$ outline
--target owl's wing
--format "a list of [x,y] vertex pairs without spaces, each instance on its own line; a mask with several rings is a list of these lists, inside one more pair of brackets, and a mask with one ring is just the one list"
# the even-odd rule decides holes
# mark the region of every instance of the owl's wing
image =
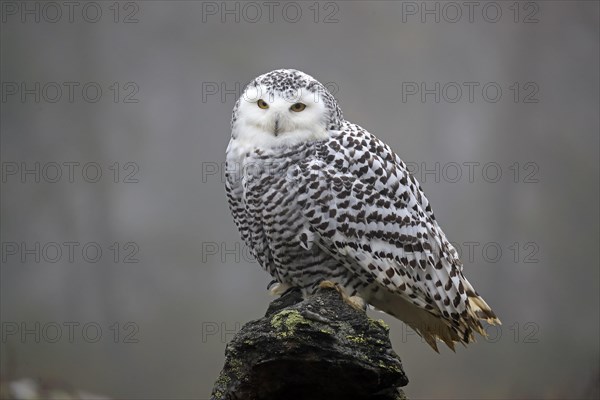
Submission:
[[[249,205],[248,201],[244,201],[244,195],[243,169],[240,163],[233,161],[227,160],[225,167],[225,185],[229,207],[235,223],[240,233],[242,239],[256,261],[265,269],[271,273],[275,273],[273,266],[271,251],[261,221],[255,221],[248,217],[250,215],[257,215],[261,213],[250,213],[248,209]],[[255,204],[260,204],[260,202],[252,202],[252,206]]]
[[[338,153],[334,156],[336,166],[344,166],[347,171],[362,181],[369,184],[383,195],[400,202],[402,207],[411,208],[414,212],[417,204],[419,208],[438,230],[441,231],[430,204],[419,183],[409,171],[408,167],[401,159],[387,144],[359,126],[346,121],[344,134],[339,136],[330,144],[335,147],[339,146]],[[443,233],[440,237],[444,247],[452,257],[458,261],[458,253]],[[462,263],[456,262],[457,267],[462,271]]]
[[237,162],[227,160],[225,164],[225,186],[228,203],[232,216],[242,238],[247,245],[250,246],[250,226],[246,216],[245,208],[242,200],[243,194],[243,187],[241,181],[241,167]]
[[[444,333],[426,326],[419,326],[419,321],[405,321],[424,337],[435,350],[435,338],[441,339],[451,347],[453,341],[466,342],[473,339],[472,330],[484,334],[479,318],[496,319],[488,306],[484,311],[471,300],[477,295],[460,270],[460,262],[445,245],[444,234],[425,212],[408,186],[383,193],[366,177],[381,174],[378,168],[369,171],[369,163],[359,163],[367,168],[361,175],[364,179],[358,179],[355,173],[341,171],[326,160],[316,159],[301,164],[295,172],[300,192],[299,202],[303,209],[308,223],[307,231],[300,236],[301,242],[306,242],[307,236],[314,243],[337,258],[367,283],[378,282],[393,299],[387,296],[385,302],[390,304],[374,304],[379,308],[402,319],[408,313],[394,308],[393,301],[398,300],[397,307],[414,306],[443,321],[447,327]],[[480,310],[485,314],[477,315]]]

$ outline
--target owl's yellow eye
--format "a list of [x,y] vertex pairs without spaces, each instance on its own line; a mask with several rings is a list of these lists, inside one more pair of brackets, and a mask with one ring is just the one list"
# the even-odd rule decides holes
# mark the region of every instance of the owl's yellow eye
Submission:
[[258,107],[262,109],[268,109],[269,107],[269,106],[264,100],[260,99],[259,99],[257,103]]
[[290,107],[290,111],[291,110],[295,112],[299,112],[303,111],[306,107],[306,105],[302,103],[295,103]]

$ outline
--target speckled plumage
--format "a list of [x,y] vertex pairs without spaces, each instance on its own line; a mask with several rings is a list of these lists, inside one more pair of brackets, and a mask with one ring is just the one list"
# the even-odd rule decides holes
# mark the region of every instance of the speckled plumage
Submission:
[[[473,339],[473,331],[484,334],[480,319],[493,323],[500,323],[493,312],[465,278],[457,253],[439,226],[426,197],[404,163],[387,145],[359,126],[345,120],[335,99],[317,80],[297,70],[276,70],[259,77],[249,84],[234,109],[232,120],[232,138],[227,150],[226,189],[231,212],[243,239],[258,261],[279,283],[301,288],[306,295],[313,293],[323,279],[338,283],[348,295],[360,297],[373,306],[402,320],[418,332],[437,351],[436,339],[442,340],[452,349],[456,341],[465,344]],[[293,112],[290,106],[299,102],[307,106],[303,112]],[[256,106],[258,99],[266,100],[268,109],[261,109]]]

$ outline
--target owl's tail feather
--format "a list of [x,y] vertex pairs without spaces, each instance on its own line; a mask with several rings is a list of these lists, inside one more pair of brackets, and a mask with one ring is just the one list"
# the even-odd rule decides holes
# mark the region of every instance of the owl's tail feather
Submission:
[[369,299],[368,302],[378,309],[391,315],[403,321],[422,337],[428,345],[432,347],[434,351],[439,352],[437,345],[437,339],[443,342],[453,351],[455,351],[455,343],[461,343],[466,344],[461,333],[450,321],[435,315],[428,311],[411,303],[402,297],[387,291],[380,292],[378,297]]
[[376,298],[368,300],[373,306],[403,321],[416,332],[438,353],[437,340],[444,342],[451,350],[455,352],[455,343],[465,345],[476,340],[472,332],[477,332],[483,336],[488,337],[479,320],[483,319],[492,324],[501,324],[499,320],[484,300],[473,290],[469,295],[470,305],[467,316],[459,321],[448,319],[417,306],[397,294],[385,291]]
[[[499,319],[492,310],[491,308],[485,301],[473,288],[466,279],[463,282],[466,288],[466,293],[468,297],[472,316],[477,320],[486,320],[488,324],[495,325],[501,325],[501,321]],[[482,336],[487,336],[484,332]]]

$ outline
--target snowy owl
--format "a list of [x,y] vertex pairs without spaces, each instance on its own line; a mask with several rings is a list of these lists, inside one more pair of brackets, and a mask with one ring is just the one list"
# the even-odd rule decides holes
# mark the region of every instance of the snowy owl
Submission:
[[281,69],[259,76],[248,85],[233,109],[231,138],[226,153],[226,190],[231,213],[243,239],[260,265],[275,279],[277,293],[291,287],[300,288],[304,296],[312,295],[321,285],[335,285],[353,304],[368,304],[403,321],[420,334],[436,352],[438,339],[454,350],[454,343],[466,344],[474,340],[474,332],[485,335],[480,319],[498,325],[499,319],[464,276],[462,263],[435,219],[433,211],[418,182],[408,171],[404,162],[384,143],[361,127],[344,119],[336,100],[320,82],[299,70]]

